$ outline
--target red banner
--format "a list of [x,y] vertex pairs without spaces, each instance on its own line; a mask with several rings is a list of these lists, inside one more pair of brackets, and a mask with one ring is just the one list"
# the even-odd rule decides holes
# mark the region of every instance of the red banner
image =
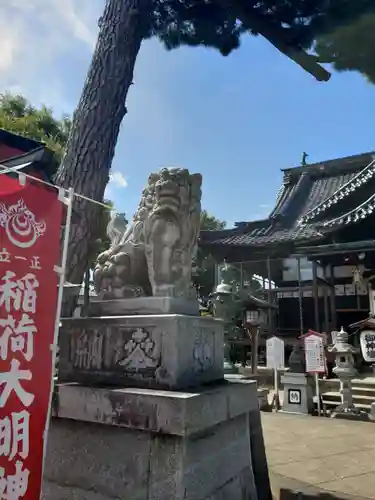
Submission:
[[44,437],[52,384],[53,360],[51,347],[54,341],[54,330],[58,288],[58,275],[53,267],[60,263],[60,238],[62,218],[62,205],[55,190],[29,183],[21,192],[12,191],[0,194],[0,500],[39,500],[41,491]]

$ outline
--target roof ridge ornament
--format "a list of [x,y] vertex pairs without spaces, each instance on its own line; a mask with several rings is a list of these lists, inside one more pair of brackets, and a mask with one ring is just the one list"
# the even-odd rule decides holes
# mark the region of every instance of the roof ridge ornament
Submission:
[[306,160],[309,156],[309,154],[305,152],[303,152],[301,161],[300,165],[303,167],[308,165],[306,161]]

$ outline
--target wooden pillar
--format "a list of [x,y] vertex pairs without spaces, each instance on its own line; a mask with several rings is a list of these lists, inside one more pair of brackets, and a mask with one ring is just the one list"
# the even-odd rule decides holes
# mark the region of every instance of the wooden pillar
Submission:
[[220,282],[219,272],[220,270],[220,264],[217,262],[215,262],[215,272],[214,279],[215,277],[214,284],[214,291]]
[[328,294],[328,290],[326,285],[324,288],[324,329],[327,334],[329,333],[329,313]]
[[315,260],[312,261],[313,284],[313,292],[314,314],[314,326],[315,330],[319,332],[320,331],[319,310],[319,291],[318,287],[317,270],[317,265]]
[[250,331],[251,333],[251,339],[252,355],[251,359],[252,369],[252,373],[253,375],[257,375],[258,371],[258,355],[259,337],[259,333],[260,327],[256,326],[252,326]]
[[337,330],[336,306],[335,301],[335,297],[334,276],[334,269],[332,264],[329,265],[330,271],[330,275],[329,279],[330,287],[330,297],[331,319],[331,324],[332,330]]
[[300,259],[298,256],[297,261],[298,282],[298,288],[299,306],[300,326],[300,332],[301,336],[304,332],[303,315],[303,292],[301,282],[301,270]]
[[[267,257],[267,264],[268,284],[268,302],[270,305],[272,300],[271,281],[272,281],[271,276],[271,264],[270,257]],[[268,313],[268,324],[269,328],[272,332],[273,329],[272,314],[272,310],[273,309],[269,308]]]
[[324,291],[323,289],[324,297],[324,329],[327,334],[329,333],[329,301],[328,292],[329,290],[327,282],[327,273],[326,266],[324,266],[323,269],[323,275],[325,284],[324,285]]

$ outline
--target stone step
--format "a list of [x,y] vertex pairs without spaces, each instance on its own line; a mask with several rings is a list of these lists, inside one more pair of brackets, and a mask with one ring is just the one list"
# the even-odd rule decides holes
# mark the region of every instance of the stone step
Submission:
[[[356,403],[354,402],[355,407],[361,410],[363,410],[367,412],[370,412],[371,410],[371,404]],[[323,406],[328,407],[334,407],[338,406],[339,402],[336,400],[335,401],[331,400],[327,400],[323,399]]]
[[[356,400],[366,402],[375,402],[375,401],[374,397],[369,396],[365,395],[353,395],[353,400]],[[329,399],[340,399],[341,397],[339,392],[327,392],[322,394],[321,395],[321,396],[324,400],[324,398]]]
[[[375,397],[361,394],[353,394],[353,404],[360,409],[365,410],[369,412],[371,409],[371,404],[375,402]],[[326,392],[320,395],[323,401],[323,405],[328,406],[336,406],[340,403],[341,399],[339,392]]]
[[[375,403],[375,388],[363,387],[352,387],[352,391],[353,397],[360,396],[367,396],[373,398],[373,399]],[[336,388],[337,387],[333,388],[332,387],[327,390],[323,389],[324,390],[320,392],[323,394],[332,393],[339,393],[339,386]]]
[[352,385],[353,389],[361,388],[365,388],[371,390],[375,390],[375,384],[370,382],[360,381],[361,380],[353,382],[352,381]]
[[[375,398],[375,380],[373,379],[369,381],[365,380],[358,379],[352,380],[352,386],[353,394],[358,393],[362,394],[367,393],[370,395],[374,394]],[[319,381],[321,393],[330,392],[338,392],[340,387],[340,383],[338,379],[323,379]]]
[[[366,384],[358,382],[352,384],[352,389],[353,393],[359,393],[361,394],[368,393],[368,395],[375,395],[375,384]],[[330,380],[329,383],[324,383],[327,381],[320,381],[320,389],[322,393],[329,392],[338,392],[340,388],[340,384],[339,381],[333,383]]]
[[[352,380],[352,384],[353,388],[356,387],[365,387],[369,389],[374,389],[375,391],[375,378],[371,377],[366,377],[368,378],[360,379],[356,379]],[[339,387],[340,383],[339,379],[335,378],[330,378],[332,379],[323,379],[319,380],[319,385],[323,386],[324,387],[325,385],[330,386],[335,386]]]
[[353,396],[359,395],[365,395],[373,398],[373,399],[375,403],[375,386],[374,388],[368,387],[356,386],[352,388],[353,394]]

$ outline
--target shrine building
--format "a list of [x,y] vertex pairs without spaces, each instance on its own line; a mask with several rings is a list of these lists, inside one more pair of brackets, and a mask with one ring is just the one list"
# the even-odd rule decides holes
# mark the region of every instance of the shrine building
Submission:
[[310,329],[321,332],[330,332],[367,318],[370,311],[374,312],[372,282],[375,277],[375,151],[363,154],[285,169],[275,206],[267,218],[236,223],[234,228],[215,231],[200,231],[200,245],[210,251],[218,263],[224,262],[238,269],[239,286],[243,287],[255,277],[262,283],[264,299],[277,306],[276,312],[270,312],[268,332],[283,337],[286,343],[294,343],[296,338]]
[[24,173],[43,180],[50,182],[56,170],[56,161],[54,161],[54,153],[50,150],[41,142],[18,135],[0,128],[0,195],[12,192],[16,189],[22,190],[23,186],[19,183],[15,184],[14,179],[18,177],[18,173]]

